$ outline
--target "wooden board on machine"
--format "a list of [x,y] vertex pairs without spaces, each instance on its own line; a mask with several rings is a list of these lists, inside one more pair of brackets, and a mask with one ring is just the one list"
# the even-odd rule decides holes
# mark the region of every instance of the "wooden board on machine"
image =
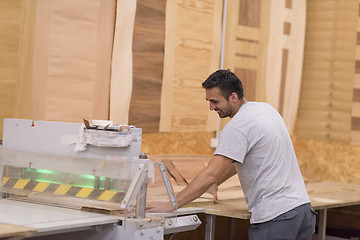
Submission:
[[125,209],[121,209],[120,206],[116,207],[107,206],[103,205],[87,205],[81,207],[81,211],[84,211],[98,213],[109,215],[124,215],[128,214],[131,215],[135,212],[133,211],[132,211],[129,213],[127,213]]
[[25,227],[16,225],[1,223],[0,224],[0,238],[20,237],[28,237],[32,235],[34,233],[38,231],[34,228]]

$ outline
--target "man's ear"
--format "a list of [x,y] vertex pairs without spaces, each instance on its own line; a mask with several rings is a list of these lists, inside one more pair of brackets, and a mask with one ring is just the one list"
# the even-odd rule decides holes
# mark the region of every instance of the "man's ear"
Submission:
[[239,98],[237,94],[238,93],[232,92],[232,94],[230,96],[230,100],[234,103],[239,100]]

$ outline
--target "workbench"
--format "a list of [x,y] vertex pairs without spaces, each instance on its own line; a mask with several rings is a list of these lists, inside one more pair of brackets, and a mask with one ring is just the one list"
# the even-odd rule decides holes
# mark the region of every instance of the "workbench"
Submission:
[[[317,216],[319,220],[318,231],[318,240],[326,240],[326,227],[327,209],[340,207],[351,206],[360,204],[360,184],[333,182],[327,182],[316,182],[306,183],[306,187],[311,200],[311,204],[314,209],[319,212]],[[223,191],[219,191],[218,196],[220,201],[217,205],[209,202],[196,203],[195,205],[205,209],[206,217],[206,240],[214,240],[215,222],[215,216],[222,216],[237,219],[250,219],[250,214],[248,211],[247,205],[244,198],[221,200]],[[229,195],[229,191],[225,194]]]
[[[205,209],[206,217],[206,240],[214,240],[215,217],[218,216],[228,217],[234,219],[250,219],[250,215],[237,175],[235,175],[226,181],[219,187],[218,192],[219,203],[215,205],[212,201],[212,196],[207,192],[187,206],[196,206]],[[348,206],[360,205],[360,184],[321,181],[319,182],[306,182],[306,187],[311,200],[311,205],[318,213],[317,217],[319,221],[318,232],[318,236],[320,240],[325,240],[326,236],[326,229],[327,209]],[[211,156],[174,155],[153,155],[149,158],[156,161],[165,163],[173,179],[174,190],[176,194],[181,191],[187,184],[191,182],[198,172],[205,168]],[[177,184],[182,186],[175,186]]]

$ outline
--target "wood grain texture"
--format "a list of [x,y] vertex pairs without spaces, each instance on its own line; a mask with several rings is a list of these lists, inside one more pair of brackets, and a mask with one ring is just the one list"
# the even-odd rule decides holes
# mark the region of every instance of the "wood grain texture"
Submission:
[[356,102],[360,102],[360,89],[355,88],[353,94],[353,101]]
[[249,27],[260,28],[261,2],[261,0],[241,0],[240,2],[239,21],[239,25],[247,26]]
[[37,119],[76,122],[82,122],[82,118],[91,119],[107,119],[109,112],[109,94],[111,53],[114,25],[115,1],[92,1],[91,4],[85,1],[60,1],[56,0],[46,1],[38,0],[34,51],[33,94],[34,108],[33,117]]
[[21,0],[6,0],[4,1],[0,1],[0,53],[1,51],[0,58],[0,139],[2,139],[3,121],[4,118],[14,117],[14,108],[16,96],[16,89],[18,76],[19,38],[21,17]]
[[358,119],[360,118],[360,65],[359,67],[360,61],[360,46],[359,48],[360,42],[360,1],[358,5],[359,10],[358,19],[357,34],[356,38],[355,55],[355,74],[353,88],[353,93],[351,119],[351,144],[356,145],[360,145],[360,135]]
[[119,124],[128,124],[129,112],[131,97],[133,78],[132,43],[133,45],[133,32],[136,8],[136,1],[116,0],[116,18],[114,34],[112,54],[110,94],[110,119]]
[[255,70],[239,68],[235,68],[235,72],[234,73],[238,76],[241,81],[243,85],[244,93],[245,98],[250,101],[255,101],[256,85],[257,75],[257,71]]
[[21,226],[3,223],[0,223],[0,238],[8,239],[21,239],[25,237],[28,237],[38,231],[34,228],[32,228]]
[[[303,55],[306,19],[306,1],[292,1],[292,8],[287,8],[284,2],[275,1],[271,1],[271,7],[269,31],[269,39],[267,43],[267,49],[266,86],[266,101],[280,112],[286,124],[289,133],[293,134],[294,127],[297,115],[297,109],[300,97],[300,91],[303,62]],[[292,30],[286,26],[290,24]]]
[[291,33],[291,23],[289,22],[284,22],[284,28],[283,33],[286,35],[290,35]]
[[352,128],[350,128],[354,131],[360,131],[360,117],[352,117],[351,124]]
[[32,86],[33,56],[33,52],[35,32],[36,8],[36,0],[22,0],[21,4],[21,8],[19,46],[19,54],[18,75],[16,93],[15,103],[14,110],[14,117],[18,118],[31,119],[33,115],[32,114],[33,109],[32,98]]
[[282,52],[282,60],[281,77],[280,92],[279,101],[279,105],[278,110],[281,115],[283,114],[284,100],[285,91],[286,79],[287,68],[288,64],[289,50],[287,49],[283,49]]
[[291,9],[292,7],[292,0],[285,0],[285,7]]
[[[165,45],[164,68],[161,103],[161,108],[160,131],[182,131],[187,132],[212,130],[216,129],[216,121],[208,120],[215,116],[209,114],[208,105],[205,99],[205,93],[201,86],[201,84],[211,73],[219,68],[220,41],[222,1],[207,1],[203,0],[199,1],[186,0],[184,1],[168,1],[166,12],[166,28]],[[209,126],[210,121],[214,126]]]
[[[301,98],[297,123],[297,134],[300,139],[314,139],[326,141],[333,141],[350,142],[352,98],[354,78],[358,68],[358,64],[354,64],[356,48],[356,39],[358,12],[358,0],[354,1],[347,1],[342,4],[331,1],[316,1],[308,2],[307,7],[307,28],[305,45],[304,64]],[[321,121],[318,121],[316,112],[324,113]],[[326,35],[317,34],[322,30]]]
[[159,132],[160,116],[161,94],[164,52],[165,32],[165,12],[166,0],[160,0],[152,1],[148,0],[138,0],[134,26],[133,47],[133,86],[129,114],[129,123],[143,129],[143,132]]
[[[306,2],[303,0],[294,2],[274,1],[250,1],[229,1],[228,4],[228,13],[226,33],[225,56],[224,67],[232,69],[245,69],[249,71],[256,72],[256,78],[252,81],[248,81],[245,85],[252,84],[251,95],[252,100],[266,102],[270,104],[278,110],[282,111],[282,115],[290,133],[293,131],[296,118],[300,90],[305,29]],[[259,11],[259,24],[252,25],[243,24],[233,19],[245,18],[247,14],[256,16],[255,11]],[[286,54],[283,54],[283,49],[287,49]],[[247,81],[243,76],[241,81]],[[223,125],[227,121],[221,120]],[[292,31],[291,28],[296,30]]]

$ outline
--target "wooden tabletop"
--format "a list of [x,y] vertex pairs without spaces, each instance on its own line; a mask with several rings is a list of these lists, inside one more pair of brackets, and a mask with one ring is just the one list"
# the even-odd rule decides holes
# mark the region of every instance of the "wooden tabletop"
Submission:
[[[347,206],[356,205],[360,204],[360,184],[333,182],[314,182],[306,184],[312,207],[316,210]],[[237,197],[232,199],[228,196],[235,195],[233,196],[239,195],[238,191],[242,189],[227,189],[225,195],[220,191],[218,192],[218,196],[221,201],[217,204],[212,203],[210,197],[208,197],[208,201],[204,201],[205,197],[203,195],[202,200],[193,202],[188,206],[197,206],[205,209],[205,213],[215,215],[235,218],[244,219],[250,219],[250,214],[244,197]],[[225,196],[225,199],[221,197]]]

